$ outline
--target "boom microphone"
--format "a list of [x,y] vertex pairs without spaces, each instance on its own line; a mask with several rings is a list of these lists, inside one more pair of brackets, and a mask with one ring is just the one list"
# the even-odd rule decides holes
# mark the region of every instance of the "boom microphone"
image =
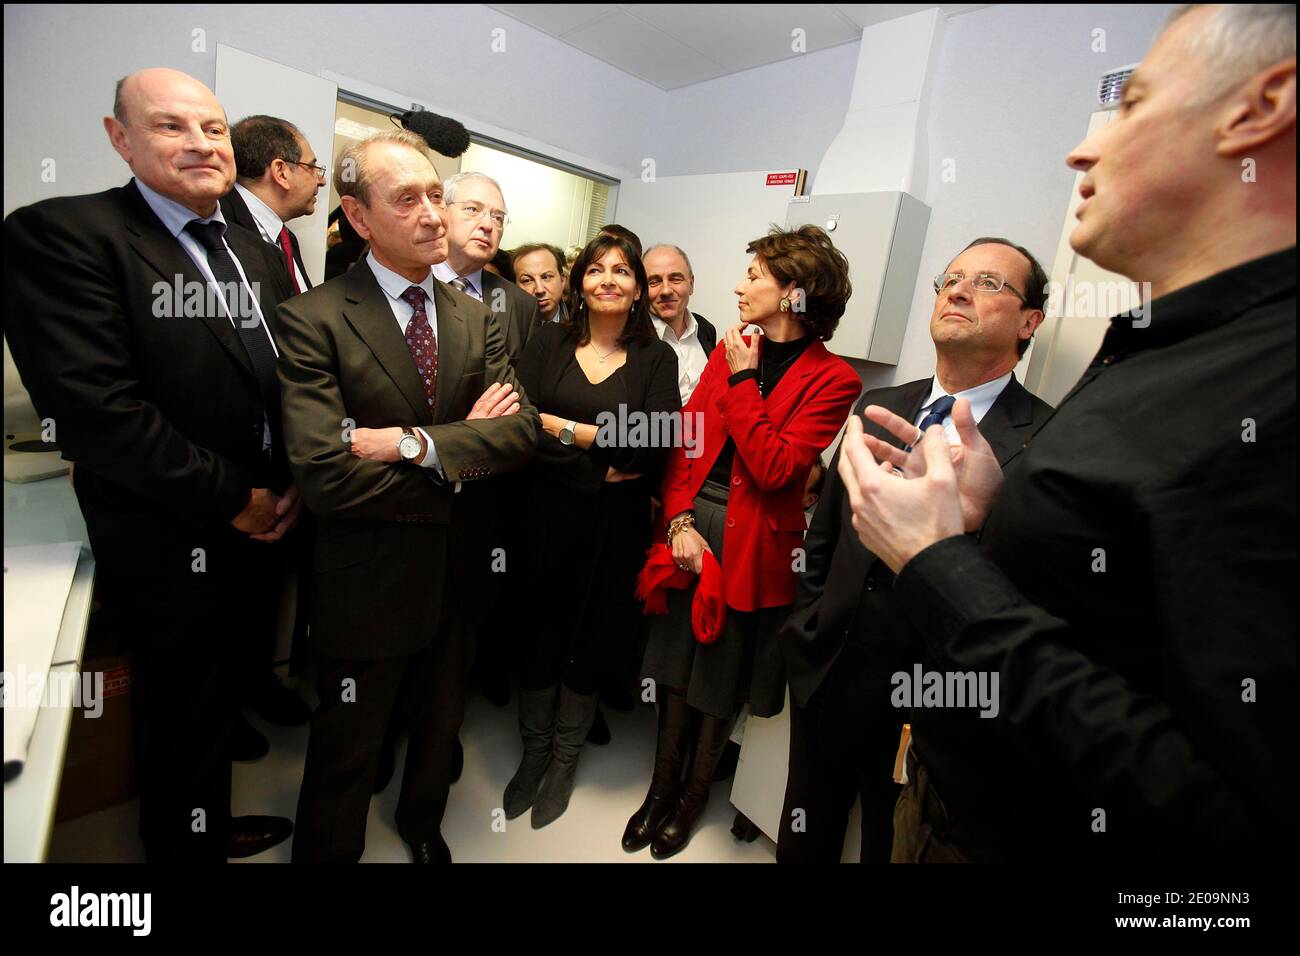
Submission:
[[428,111],[408,111],[400,115],[394,114],[393,118],[399,121],[404,128],[421,136],[432,150],[445,156],[454,158],[462,155],[470,144],[470,135],[462,123]]

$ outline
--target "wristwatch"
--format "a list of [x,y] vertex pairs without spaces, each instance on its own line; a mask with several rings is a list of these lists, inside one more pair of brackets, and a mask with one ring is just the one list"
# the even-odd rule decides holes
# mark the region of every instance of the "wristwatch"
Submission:
[[400,460],[415,463],[421,458],[422,441],[411,428],[402,428],[403,434],[397,444]]
[[575,442],[575,433],[576,421],[570,420],[563,427],[558,434],[558,438],[561,443],[567,446],[572,446]]

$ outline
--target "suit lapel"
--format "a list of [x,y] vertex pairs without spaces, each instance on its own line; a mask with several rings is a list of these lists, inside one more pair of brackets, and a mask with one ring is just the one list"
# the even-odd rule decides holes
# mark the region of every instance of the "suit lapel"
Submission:
[[[124,222],[129,234],[129,243],[138,256],[155,271],[170,288],[178,282],[184,283],[182,293],[186,293],[196,285],[204,291],[204,302],[208,301],[206,280],[177,238],[171,235],[150,208],[132,181],[124,190],[127,214]],[[210,314],[206,307],[200,310],[200,321],[226,351],[252,376],[253,372],[251,361],[230,320],[224,313]]]
[[814,340],[794,362],[766,399],[766,403],[769,416],[775,420],[786,411],[784,406],[803,394],[802,383],[818,369],[828,353],[826,348],[820,340]]
[[1033,413],[1031,396],[1018,382],[1014,375],[979,424],[979,430],[989,443],[1000,465],[1004,467],[1023,449],[1026,434],[1024,429],[1033,423]]
[[[423,384],[386,294],[379,285],[371,268],[366,266],[349,270],[346,277],[344,318],[363,341],[410,405],[418,424],[429,423],[431,416]],[[441,348],[442,344],[440,327],[438,384],[443,378]]]
[[467,362],[469,343],[469,334],[464,316],[444,284],[434,279],[434,303],[437,314],[438,371],[433,420],[435,424],[445,423],[450,410],[454,406],[455,394],[462,379]]

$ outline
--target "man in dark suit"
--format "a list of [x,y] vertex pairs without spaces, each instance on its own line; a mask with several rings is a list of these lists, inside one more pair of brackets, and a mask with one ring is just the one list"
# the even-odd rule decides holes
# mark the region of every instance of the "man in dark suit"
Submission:
[[450,851],[440,832],[463,705],[468,642],[463,622],[464,580],[483,571],[471,566],[483,520],[474,486],[483,480],[524,466],[537,443],[537,414],[517,385],[498,319],[484,305],[432,278],[431,266],[447,256],[441,184],[420,136],[394,129],[351,144],[342,153],[335,183],[350,221],[371,246],[367,259],[349,272],[283,304],[279,315],[284,343],[280,368],[289,456],[308,507],[318,518],[312,609],[320,704],[312,720],[292,857],[304,861],[358,860],[363,852],[367,812],[386,730],[400,709],[410,734],[396,824],[417,862],[450,862]]
[[[498,319],[506,338],[506,348],[511,364],[515,365],[540,321],[538,303],[514,283],[483,268],[498,252],[508,216],[502,190],[494,179],[478,172],[462,172],[447,178],[445,190],[448,254],[446,260],[434,266],[434,276],[484,303]],[[491,509],[492,532],[482,540],[489,553],[495,548],[505,549],[506,571],[485,574],[473,584],[473,595],[482,619],[473,624],[478,634],[474,668],[478,683],[492,701],[501,706],[509,702],[508,660],[512,635],[519,628],[504,599],[511,586],[509,578],[509,554],[513,549],[511,504],[520,497],[511,481],[492,483],[496,506]],[[484,561],[474,560],[476,567],[488,567]]]
[[[314,213],[319,190],[324,184],[325,168],[319,164],[309,142],[293,124],[276,117],[257,115],[242,119],[230,129],[237,173],[235,187],[220,200],[224,217],[229,221],[261,236],[273,249],[295,294],[313,286],[301,258],[298,239],[288,227],[290,221]],[[268,721],[284,726],[299,726],[310,721],[311,711],[297,695],[283,686],[271,670],[275,632],[270,633],[268,645],[253,647],[240,676],[245,702]],[[287,543],[299,578],[297,612],[292,634],[295,648],[305,637],[307,611],[304,579],[310,575],[311,523],[309,515]],[[266,752],[269,742],[244,720],[236,730],[235,753],[244,756],[256,756]]]
[[5,222],[6,331],[17,366],[41,416],[54,419],[60,451],[75,465],[74,484],[97,564],[97,590],[130,618],[141,754],[141,834],[150,860],[218,860],[257,852],[287,837],[292,824],[279,817],[230,818],[230,736],[238,708],[229,686],[238,646],[274,624],[280,589],[276,544],[296,522],[302,508],[289,474],[280,425],[274,325],[265,322],[288,291],[269,248],[254,235],[224,222],[217,202],[234,180],[235,168],[226,118],[214,95],[196,79],[170,69],[148,69],[119,82],[113,116],[103,120],[111,142],[136,176],[129,184],[94,195],[50,199],[16,211]]
[[[894,804],[900,791],[891,776],[905,713],[890,706],[891,676],[925,660],[920,641],[894,599],[891,572],[853,533],[849,504],[835,461],[805,541],[807,568],[800,576],[798,596],[782,637],[791,692],[790,764],[777,856],[781,862],[840,861],[848,813],[856,797],[862,797],[862,862],[888,862],[892,843]],[[1051,409],[1019,385],[1013,371],[1043,316],[1047,277],[1030,252],[1005,240],[978,239],[952,261],[939,282],[930,324],[937,357],[935,377],[869,391],[857,402],[855,417],[869,405],[884,406],[910,423],[952,425],[951,408],[957,396],[971,401],[978,424],[1004,468],[1016,457]]]
[[462,172],[449,177],[444,185],[448,214],[446,218],[448,249],[447,259],[435,267],[435,276],[485,304],[498,318],[506,337],[506,347],[511,363],[516,363],[529,338],[539,322],[537,302],[513,283],[483,268],[497,253],[508,218],[504,199],[500,187],[491,177],[475,172]]
[[[913,706],[913,751],[896,816],[895,860],[1115,861],[1196,863],[1288,860],[1296,830],[1295,611],[1296,73],[1294,4],[1181,8],[1126,84],[1119,115],[1075,147],[1066,162],[1083,173],[1071,247],[1101,267],[1149,284],[1140,308],[1114,316],[1095,359],[1004,477],[979,433],[965,427],[954,451],[931,429],[911,457],[867,436],[851,421],[840,466],[862,542],[897,573],[894,596],[935,657],[953,672],[1001,675],[997,713],[987,718],[965,707]],[[877,409],[867,414],[896,436],[916,437],[911,424]],[[983,523],[979,542],[961,533]]]
[[314,214],[319,190],[325,185],[326,168],[320,164],[310,144],[294,125],[280,118],[257,115],[242,119],[232,127],[231,134],[237,168],[235,188],[221,200],[226,218],[258,234],[276,249],[295,292],[307,291],[313,286],[303,264],[298,239],[287,226],[291,220]]

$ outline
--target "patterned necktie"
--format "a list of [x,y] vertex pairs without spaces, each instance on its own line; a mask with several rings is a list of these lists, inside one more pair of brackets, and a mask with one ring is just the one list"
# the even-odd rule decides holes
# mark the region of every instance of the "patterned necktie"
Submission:
[[297,280],[292,245],[289,230],[283,225],[278,238],[280,247],[283,253],[290,278],[295,294],[302,292]]
[[224,227],[220,222],[191,220],[184,229],[197,239],[206,251],[208,264],[234,322],[240,340],[250,360],[265,408],[270,409],[278,405],[279,385],[276,373],[276,358],[269,333],[254,309],[240,307],[254,301],[243,296],[252,292],[242,282],[234,260],[223,240]]
[[435,403],[438,356],[436,339],[426,313],[425,304],[426,295],[423,289],[417,286],[410,286],[401,297],[413,307],[413,314],[406,328],[405,339],[424,386],[428,405],[432,409]]
[[454,288],[477,300],[481,300],[475,288],[468,280],[458,276],[450,280],[449,284]]
[[933,403],[930,411],[922,420],[918,426],[921,436],[933,425],[941,424],[948,417],[955,402],[955,398],[948,395],[943,395]]

